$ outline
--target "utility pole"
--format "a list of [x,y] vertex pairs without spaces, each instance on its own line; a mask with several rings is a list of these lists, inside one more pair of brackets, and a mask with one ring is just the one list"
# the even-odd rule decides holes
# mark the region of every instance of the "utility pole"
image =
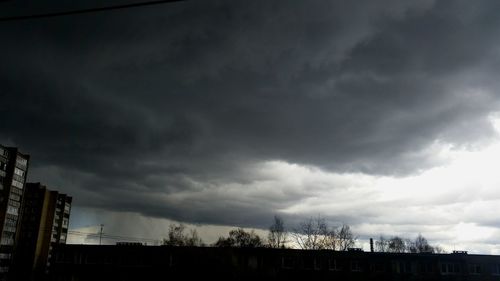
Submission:
[[103,232],[103,226],[105,225],[101,224],[100,225],[100,230],[99,241],[99,245],[101,245],[102,238]]

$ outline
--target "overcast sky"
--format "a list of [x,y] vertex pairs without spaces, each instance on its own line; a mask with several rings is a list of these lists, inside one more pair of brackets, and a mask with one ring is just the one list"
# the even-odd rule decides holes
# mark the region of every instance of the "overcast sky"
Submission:
[[[216,237],[217,226],[267,228],[276,213],[291,227],[304,218],[321,214],[333,225],[349,223],[361,240],[385,234],[413,238],[419,233],[450,250],[500,254],[500,176],[496,170],[500,165],[500,1],[402,1],[398,0],[362,1],[205,1],[178,2],[146,7],[43,19],[0,22],[0,144],[17,146],[32,156],[28,178],[74,196],[71,229],[90,229],[103,222],[107,233],[148,237],[163,237],[171,220],[196,225],[209,237]],[[132,2],[127,0],[105,1],[72,1],[55,6],[53,1],[19,0],[0,2],[0,17],[70,10]]]

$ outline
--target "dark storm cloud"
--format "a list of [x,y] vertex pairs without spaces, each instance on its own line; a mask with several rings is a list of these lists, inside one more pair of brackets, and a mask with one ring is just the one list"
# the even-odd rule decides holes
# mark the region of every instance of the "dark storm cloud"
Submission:
[[[491,130],[486,116],[498,107],[497,82],[499,60],[497,32],[500,25],[495,1],[417,1],[408,4],[401,1],[362,2],[342,1],[189,1],[153,7],[57,18],[1,23],[0,106],[0,141],[16,145],[32,155],[33,179],[47,181],[73,194],[82,205],[132,211],[181,220],[227,224],[258,225],[272,213],[311,195],[307,188],[270,200],[263,195],[252,202],[232,193],[226,196],[221,188],[228,184],[240,184],[243,190],[260,179],[248,175],[247,167],[261,161],[278,160],[320,167],[332,172],[361,172],[378,175],[407,175],[435,165],[437,161],[427,147],[437,141],[460,146],[486,141]],[[203,196],[182,196],[183,192],[197,192]]]

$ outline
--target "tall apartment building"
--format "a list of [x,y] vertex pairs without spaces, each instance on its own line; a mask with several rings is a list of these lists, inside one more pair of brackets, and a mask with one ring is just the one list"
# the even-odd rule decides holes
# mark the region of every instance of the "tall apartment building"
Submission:
[[53,247],[58,244],[65,244],[67,238],[72,197],[49,189],[45,186],[39,183],[26,183],[23,207],[23,216],[21,222],[19,240],[15,262],[17,271],[26,273],[30,272],[36,274],[44,274],[49,265],[49,260],[51,253]]
[[5,279],[11,264],[16,243],[16,238],[18,234],[18,226],[21,214],[21,206],[26,178],[28,169],[29,156],[19,152],[17,148],[11,147],[5,147],[0,144],[0,279]]

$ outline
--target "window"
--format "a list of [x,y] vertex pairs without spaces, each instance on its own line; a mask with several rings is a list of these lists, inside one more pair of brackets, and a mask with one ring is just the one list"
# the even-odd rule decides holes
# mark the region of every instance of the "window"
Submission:
[[258,257],[254,256],[249,256],[247,262],[247,267],[254,270],[259,268],[259,261]]
[[423,273],[432,273],[433,271],[433,264],[430,262],[424,262],[420,263],[420,271]]
[[2,148],[0,148],[0,156],[3,156],[5,154],[5,150]]
[[16,227],[14,226],[6,226],[8,225],[4,226],[4,231],[10,232],[14,232],[16,231]]
[[313,269],[314,265],[314,258],[312,257],[304,257],[303,260],[303,268],[306,269]]
[[469,264],[469,273],[475,275],[479,275],[481,272],[481,266],[478,264]]
[[22,195],[22,187],[21,189],[14,187],[12,188],[11,189],[11,193],[19,195]]
[[354,260],[352,261],[351,262],[351,271],[354,272],[361,272],[362,270],[361,266],[359,262],[359,261]]
[[8,205],[18,208],[20,207],[20,202],[18,201],[14,201],[16,200],[9,199],[8,204]]
[[372,271],[375,272],[385,272],[385,266],[383,262],[376,262],[372,264]]
[[11,192],[10,199],[11,199],[19,202],[21,198],[20,197],[19,195],[12,193]]
[[293,257],[289,257],[290,256],[286,257],[282,257],[282,268],[286,269],[290,269],[293,268],[294,262],[294,261]]
[[6,169],[6,163],[0,161],[0,170],[1,170],[5,171]]
[[20,189],[23,189],[23,183],[14,179],[12,181],[12,185]]
[[314,260],[314,269],[317,270],[321,270],[322,268],[322,263],[320,259],[316,258]]
[[410,273],[412,272],[411,267],[411,263],[407,261],[396,261],[395,264],[395,272],[401,274],[405,274]]
[[18,208],[8,205],[7,208],[7,214],[18,215]]
[[25,173],[23,170],[16,168],[15,167],[14,173],[20,177],[23,177]]
[[70,204],[69,203],[65,203],[64,211],[65,213],[69,213],[70,211]]
[[18,217],[17,215],[7,214],[6,217],[7,218],[10,220],[15,221],[13,222],[17,222]]
[[27,159],[25,159],[23,158],[18,156],[16,159],[16,164],[23,165],[21,166],[26,166],[27,164]]
[[492,267],[492,275],[500,275],[500,264],[494,264]]
[[329,258],[328,266],[329,270],[334,271],[340,271],[341,269],[341,267],[340,267],[337,259],[332,259],[334,258],[330,259]]
[[441,273],[444,274],[456,274],[460,272],[459,264],[453,263],[442,263],[441,266]]
[[4,231],[2,235],[2,239],[0,240],[0,244],[3,245],[13,245],[14,243],[14,233],[10,232],[8,232]]
[[0,253],[0,259],[9,259],[11,258],[11,254],[4,253]]

